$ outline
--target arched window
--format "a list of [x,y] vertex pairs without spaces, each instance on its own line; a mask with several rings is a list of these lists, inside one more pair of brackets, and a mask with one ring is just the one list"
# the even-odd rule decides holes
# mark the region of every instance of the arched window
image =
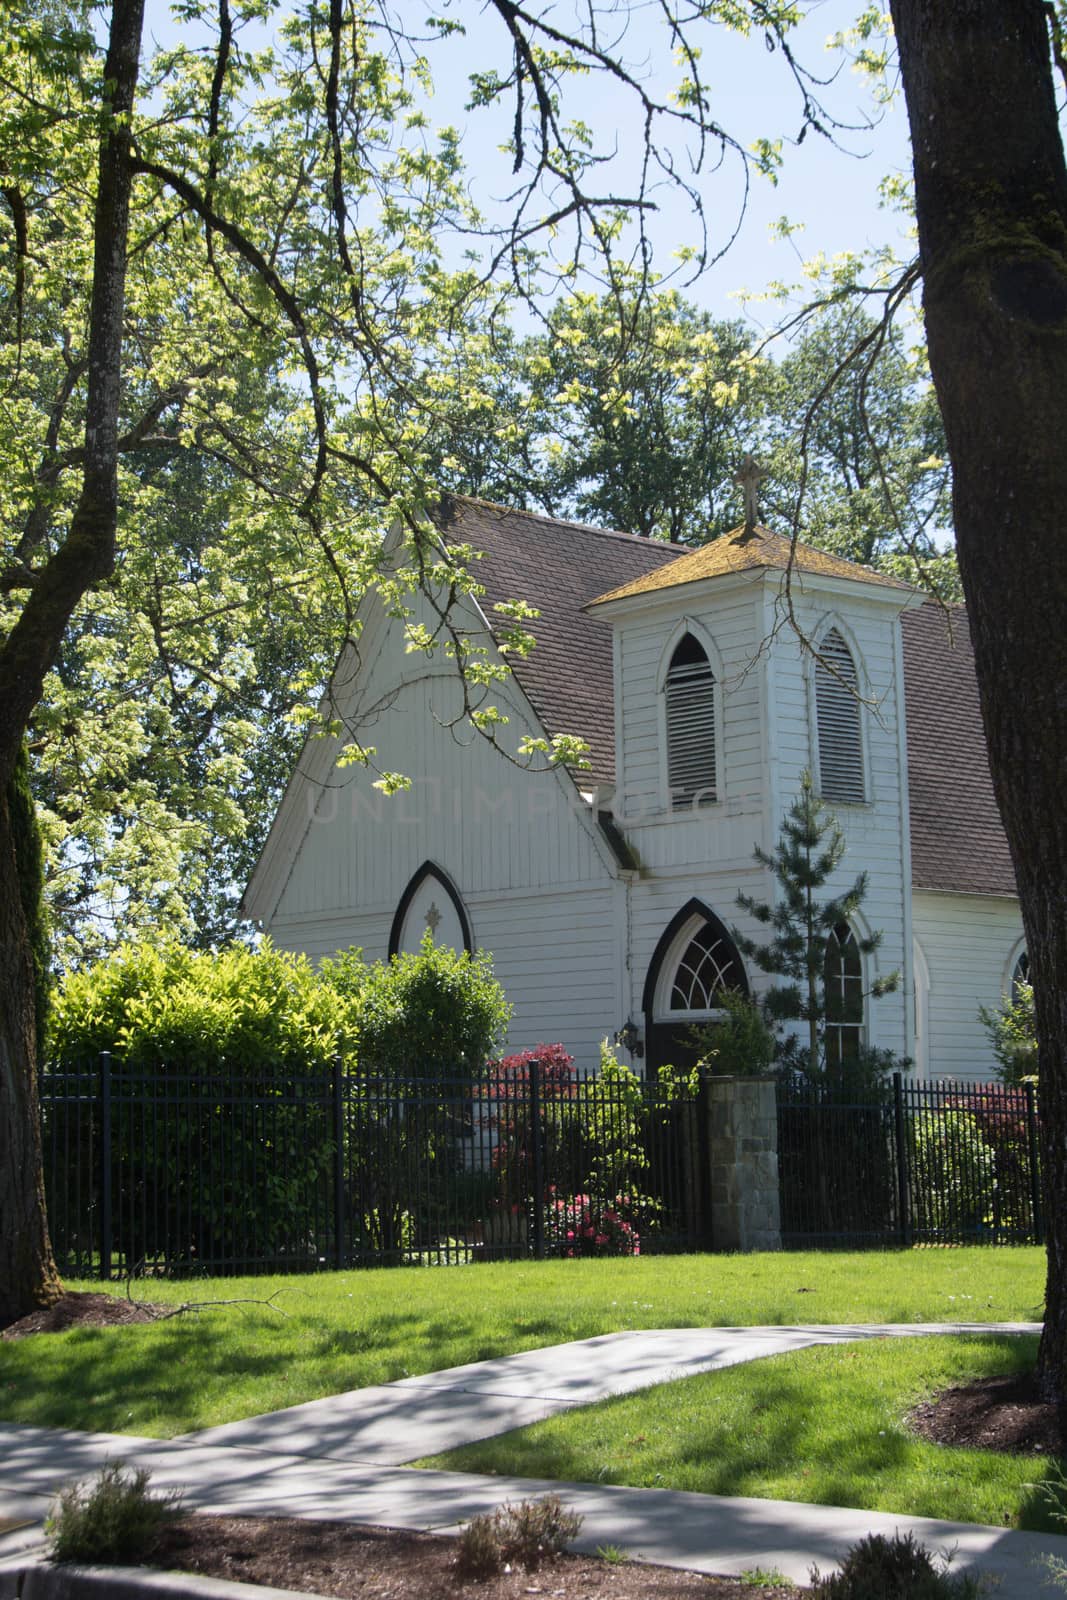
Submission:
[[715,680],[708,657],[697,639],[687,633],[674,650],[665,683],[667,766],[667,779],[672,809],[678,810],[714,801],[716,797],[715,715],[714,708]]
[[822,640],[815,668],[815,684],[820,790],[824,799],[848,803],[861,803],[865,800],[858,678],[850,648],[836,629],[830,629]]
[[703,1051],[693,1027],[721,1015],[721,991],[728,988],[748,995],[749,987],[743,963],[725,925],[705,903],[693,897],[675,914],[658,941],[646,975],[642,1003],[645,1025],[646,1072],[653,1074],[666,1062],[681,1068],[693,1066]]
[[827,1066],[836,1066],[858,1056],[863,1040],[864,1014],[864,996],[861,952],[853,931],[844,922],[832,929],[827,945],[824,966],[824,987],[826,1011],[825,1048]]
[[1030,980],[1029,973],[1030,969],[1027,949],[1022,949],[1013,967],[1011,978],[1011,998],[1014,1003],[1020,999],[1020,984],[1029,984]]
[[675,970],[669,1001],[669,1011],[690,1013],[714,1010],[718,1004],[717,995],[723,988],[738,988],[739,964],[737,953],[731,941],[710,923],[705,923],[696,932],[681,955]]
[[428,860],[416,872],[404,890],[394,915],[388,943],[388,955],[417,952],[428,931],[436,944],[470,952],[474,949],[469,918],[456,886],[442,869]]

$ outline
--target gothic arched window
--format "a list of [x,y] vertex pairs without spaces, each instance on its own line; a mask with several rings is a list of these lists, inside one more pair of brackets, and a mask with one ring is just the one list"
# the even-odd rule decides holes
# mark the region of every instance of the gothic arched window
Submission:
[[861,952],[853,931],[844,922],[832,929],[828,940],[824,962],[824,988],[826,1012],[825,1041],[826,1064],[835,1067],[858,1056],[863,1040],[864,1018],[864,990]]
[[709,923],[704,923],[695,933],[682,953],[675,970],[669,1001],[669,1011],[674,1012],[701,1012],[715,1009],[718,1004],[717,995],[724,989],[738,987],[738,956],[731,940]]

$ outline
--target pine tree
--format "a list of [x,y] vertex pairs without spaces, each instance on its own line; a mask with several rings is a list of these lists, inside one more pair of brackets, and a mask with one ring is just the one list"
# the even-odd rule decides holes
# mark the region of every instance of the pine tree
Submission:
[[[776,1028],[793,1021],[807,1024],[808,1040],[804,1065],[808,1071],[825,1069],[825,1035],[827,1020],[835,1021],[826,988],[827,953],[840,925],[850,926],[867,892],[867,873],[861,872],[846,893],[818,898],[844,856],[847,844],[835,817],[815,792],[809,771],[802,775],[800,792],[783,819],[778,842],[770,855],[757,846],[753,858],[772,872],[781,892],[771,904],[739,892],[736,904],[773,932],[768,942],[758,942],[734,930],[733,937],[739,949],[763,971],[787,981],[771,988],[764,1000],[765,1014]],[[899,972],[874,981],[869,992],[874,997],[893,991],[899,983]],[[874,952],[882,941],[880,932],[863,938],[852,929],[858,950],[865,956]]]

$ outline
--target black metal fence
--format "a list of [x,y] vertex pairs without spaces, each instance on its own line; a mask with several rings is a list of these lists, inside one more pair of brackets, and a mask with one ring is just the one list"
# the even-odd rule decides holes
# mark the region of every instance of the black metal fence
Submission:
[[851,1246],[926,1243],[1042,1243],[1037,1106],[1033,1088],[951,1082],[919,1083],[897,1075],[862,1100],[845,1100],[819,1085],[778,1089],[778,1150],[783,1244],[795,1247],[836,1243]]
[[478,1084],[361,1076],[335,1061],[330,1072],[194,1073],[168,1067],[134,1070],[105,1055],[82,1070],[45,1070],[41,1090],[46,1183],[53,1244],[63,1272],[107,1278],[138,1270],[179,1274],[306,1270],[365,1265],[458,1263],[497,1257],[627,1254],[707,1248],[706,1123],[699,1096],[677,1087],[613,1076],[582,1080],[559,1079],[536,1063]]

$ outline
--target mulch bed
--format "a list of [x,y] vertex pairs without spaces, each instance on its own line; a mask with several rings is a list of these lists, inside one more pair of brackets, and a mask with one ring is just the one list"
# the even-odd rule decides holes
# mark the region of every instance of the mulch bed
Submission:
[[937,1444],[998,1451],[1014,1454],[1043,1454],[1053,1457],[1067,1456],[1067,1409],[1046,1401],[1039,1393],[1034,1374],[991,1377],[945,1391],[917,1407],[907,1419],[913,1432]]
[[[169,1525],[153,1558],[154,1565],[347,1600],[520,1600],[541,1595],[548,1600],[697,1600],[798,1600],[804,1591],[789,1585],[764,1585],[653,1566],[569,1555],[531,1575],[521,1570],[478,1581],[461,1579],[455,1569],[456,1541],[438,1536],[291,1518],[253,1518],[186,1515]],[[926,1440],[945,1445],[1067,1458],[1067,1407],[1058,1407],[1040,1397],[1033,1374],[989,1378],[948,1390],[916,1408],[907,1419],[912,1430]],[[82,1326],[101,1327],[150,1322],[174,1313],[173,1307],[121,1299],[109,1294],[66,1292],[54,1306],[30,1314],[0,1331],[0,1339],[10,1340]]]
[[151,1322],[172,1311],[173,1307],[133,1301],[102,1293],[66,1291],[52,1306],[34,1311],[4,1327],[0,1334],[1,1340],[14,1340],[38,1333],[62,1332],[76,1326],[100,1327]]
[[530,1574],[520,1568],[485,1580],[462,1579],[456,1570],[456,1540],[446,1537],[299,1519],[188,1515],[168,1527],[152,1560],[152,1565],[349,1600],[525,1600],[532,1595],[551,1600],[698,1600],[798,1600],[803,1592],[790,1584],[764,1585],[632,1562],[568,1554]]

